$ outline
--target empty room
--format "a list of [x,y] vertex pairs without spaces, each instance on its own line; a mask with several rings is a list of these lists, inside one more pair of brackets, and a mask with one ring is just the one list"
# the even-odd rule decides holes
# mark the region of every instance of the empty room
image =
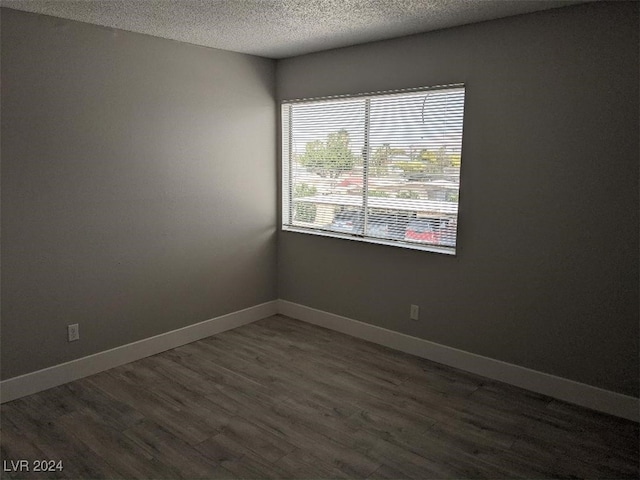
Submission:
[[634,1],[484,0],[1,0],[0,129],[1,178],[0,477],[8,479],[284,479],[639,478],[640,399],[640,130],[639,3]]

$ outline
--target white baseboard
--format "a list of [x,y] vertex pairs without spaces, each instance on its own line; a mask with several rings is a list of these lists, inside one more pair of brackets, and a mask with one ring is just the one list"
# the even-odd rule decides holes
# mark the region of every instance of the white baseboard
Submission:
[[468,352],[351,319],[284,300],[274,300],[192,325],[85,357],[5,380],[0,382],[0,404],[82,378],[244,325],[278,313],[440,363],[588,408],[638,422],[640,421],[640,400],[636,398]]
[[61,364],[9,379],[0,382],[0,403],[6,402],[104,371],[134,361],[231,329],[250,323],[277,313],[277,301],[274,300],[238,311],[234,312],[145,339],[88,356]]
[[278,313],[382,345],[469,372],[598,411],[635,421],[640,421],[640,399],[606,390],[560,377],[464,351],[341,316],[283,300],[278,300]]

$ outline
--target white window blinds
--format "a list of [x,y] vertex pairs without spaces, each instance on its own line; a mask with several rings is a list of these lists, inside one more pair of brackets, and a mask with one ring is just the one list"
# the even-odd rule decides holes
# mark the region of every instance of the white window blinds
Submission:
[[464,100],[465,90],[462,84],[376,94],[282,102],[283,229],[309,233],[313,233],[455,254],[457,226]]

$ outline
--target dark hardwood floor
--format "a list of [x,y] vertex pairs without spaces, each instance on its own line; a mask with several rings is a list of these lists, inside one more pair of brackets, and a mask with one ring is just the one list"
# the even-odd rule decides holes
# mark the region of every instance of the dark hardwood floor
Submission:
[[[159,478],[280,478],[303,479],[346,478],[390,479],[473,478],[639,478],[639,429],[636,423],[604,415],[281,316],[275,316],[182,347],[2,405],[1,414],[3,478],[146,479]],[[62,460],[64,470],[47,473],[18,471],[10,461],[28,460],[30,469],[41,459]]]

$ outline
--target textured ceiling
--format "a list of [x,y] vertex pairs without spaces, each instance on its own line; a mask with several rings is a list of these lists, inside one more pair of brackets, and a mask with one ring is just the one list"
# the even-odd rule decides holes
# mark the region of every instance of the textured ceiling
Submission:
[[2,6],[141,33],[216,48],[274,58],[283,58],[323,50],[396,37],[568,5],[583,2],[570,0],[2,0]]

